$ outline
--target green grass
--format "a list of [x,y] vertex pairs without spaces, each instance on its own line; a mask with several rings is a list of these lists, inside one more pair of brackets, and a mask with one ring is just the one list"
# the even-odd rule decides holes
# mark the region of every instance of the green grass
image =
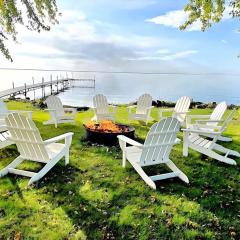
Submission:
[[[157,191],[150,189],[141,179],[129,164],[125,169],[121,167],[121,151],[117,148],[89,146],[83,141],[84,133],[82,123],[91,118],[93,114],[91,111],[77,113],[77,125],[62,124],[56,129],[52,126],[45,126],[41,123],[48,118],[48,114],[34,107],[29,103],[11,102],[7,105],[12,109],[34,109],[33,118],[45,139],[70,131],[74,132],[69,165],[65,167],[62,160],[36,185],[27,187],[28,178],[17,176],[8,175],[0,179],[0,239],[12,239],[20,237],[26,239],[172,239],[240,239],[240,179],[239,166],[230,166],[205,157],[191,150],[188,158],[182,157],[182,145],[175,146],[170,157],[182,171],[186,173],[190,181],[189,186],[176,179],[161,181],[157,183]],[[234,138],[234,142],[223,144],[230,148],[240,151],[240,123],[235,121],[231,123],[225,134]],[[0,151],[0,169],[12,161],[18,154],[14,145]],[[143,140],[150,126],[143,126],[135,121],[131,123],[136,129],[136,135]],[[119,106],[117,120],[122,123],[128,123],[126,108]],[[156,173],[166,170],[162,165],[146,169],[150,173]],[[33,170],[39,168],[39,164],[27,163],[22,167],[28,167]],[[210,114],[209,110],[193,110],[192,114]],[[157,120],[157,109],[153,109],[153,115]],[[239,158],[235,160],[240,164]]]

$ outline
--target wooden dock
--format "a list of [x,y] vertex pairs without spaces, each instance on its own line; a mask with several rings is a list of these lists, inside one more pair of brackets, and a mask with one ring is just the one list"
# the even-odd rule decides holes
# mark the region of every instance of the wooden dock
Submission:
[[45,89],[46,87],[50,87],[50,92],[52,96],[53,92],[53,88],[55,85],[56,89],[56,93],[58,93],[67,89],[73,87],[75,82],[89,83],[89,85],[84,84],[86,85],[79,86],[77,87],[84,88],[95,88],[96,84],[95,83],[96,79],[83,79],[69,78],[53,80],[47,81],[45,83],[44,78],[43,78],[41,83],[35,83],[27,85],[28,84],[24,84],[24,85],[25,86],[15,87],[13,82],[13,88],[5,90],[0,92],[0,98],[7,97],[14,97],[18,95],[24,95],[26,98],[28,92],[37,90],[38,89],[42,89],[42,96],[44,99],[45,95]]

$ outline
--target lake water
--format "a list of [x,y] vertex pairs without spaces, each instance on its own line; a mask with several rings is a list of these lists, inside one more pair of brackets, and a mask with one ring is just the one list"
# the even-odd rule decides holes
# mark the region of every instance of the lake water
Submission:
[[[224,100],[231,104],[231,103],[236,104],[240,103],[240,81],[238,80],[239,76],[215,75],[179,75],[139,74],[90,74],[74,74],[75,78],[96,78],[96,89],[83,89],[78,87],[77,83],[74,88],[69,89],[59,95],[65,105],[80,106],[92,106],[92,99],[95,94],[102,93],[106,95],[111,103],[128,103],[136,100],[142,93],[150,93],[154,99],[163,100],[175,101],[180,97],[185,95],[190,97],[196,101],[211,102],[215,101],[218,102]],[[14,82],[17,87],[25,84],[32,84],[32,76],[34,76],[35,83],[40,82],[43,76],[46,82],[50,80],[50,73],[22,71],[18,72],[0,71],[0,90],[4,90],[12,87],[12,82]],[[53,73],[53,80],[57,77],[64,77],[65,74]],[[35,92],[36,97],[41,96],[41,90]],[[32,99],[33,97],[33,92],[27,95]]]

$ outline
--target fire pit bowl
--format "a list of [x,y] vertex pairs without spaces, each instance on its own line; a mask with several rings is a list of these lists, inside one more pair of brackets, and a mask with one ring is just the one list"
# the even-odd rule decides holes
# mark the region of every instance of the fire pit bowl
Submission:
[[91,142],[105,145],[110,146],[115,146],[118,144],[118,140],[117,135],[122,135],[126,136],[130,138],[134,138],[135,128],[130,126],[120,124],[116,124],[110,121],[101,121],[99,124],[91,122],[83,125],[86,131],[86,140]]

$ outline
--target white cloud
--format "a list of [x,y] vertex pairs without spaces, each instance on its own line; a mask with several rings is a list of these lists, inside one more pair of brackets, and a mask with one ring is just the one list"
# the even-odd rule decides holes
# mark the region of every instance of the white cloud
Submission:
[[[142,9],[156,4],[159,2],[156,0],[94,0],[94,4],[97,6],[101,6],[104,10],[105,8],[111,11],[115,11],[116,9],[121,10],[131,10]],[[83,2],[82,4],[87,7],[92,8],[93,1],[89,1],[81,1]]]
[[[14,59],[18,56],[43,59],[46,61],[51,59],[55,59],[69,60],[73,62],[79,61],[92,62],[105,62],[112,65],[122,63],[123,59],[132,58],[136,58],[139,56],[144,56],[147,54],[138,54],[138,52],[153,53],[159,52],[159,54],[165,54],[169,51],[163,47],[175,45],[176,39],[170,39],[162,37],[154,37],[142,35],[130,34],[113,34],[112,31],[105,31],[103,22],[101,22],[102,25],[99,32],[99,22],[93,19],[89,20],[84,14],[80,12],[66,10],[68,11],[62,11],[62,16],[60,20],[60,24],[52,27],[51,31],[38,33],[36,32],[28,31],[22,27],[19,28],[19,40],[20,44],[10,44],[9,47]],[[110,27],[107,25],[107,30]]]
[[[183,10],[174,10],[176,11],[171,11],[163,15],[158,16],[150,19],[147,19],[144,21],[153,23],[170,27],[175,28],[179,28],[188,18],[188,13]],[[195,23],[186,30],[190,31],[200,31],[201,29],[201,25],[199,21],[198,21]]]
[[173,53],[169,53],[171,52],[167,49],[164,50],[166,51],[161,51],[161,49],[159,53],[159,50],[156,55],[149,55],[141,56],[134,58],[130,58],[127,60],[132,61],[159,61],[157,60],[166,61],[171,61],[173,60],[186,58],[191,55],[196,54],[199,52],[196,50],[192,50],[180,51]]
[[[170,11],[164,14],[153,18],[147,19],[144,21],[148,22],[169,27],[175,28],[179,28],[181,25],[187,21],[188,17],[189,14],[183,10],[173,10],[175,11]],[[201,31],[201,22],[198,20],[195,22],[186,29],[188,31]],[[232,9],[228,6],[226,6],[225,11],[224,11],[222,20],[226,20],[230,18],[232,17],[229,14],[231,10]]]
[[169,49],[160,49],[156,51],[158,52],[156,53],[161,54],[168,54],[169,53]]
[[220,41],[224,44],[227,44],[229,42],[223,39]]
[[176,52],[177,53],[167,55],[162,57],[161,60],[169,61],[172,60],[180,59],[188,57],[190,55],[192,55],[198,53],[198,51],[196,50],[186,50],[188,51],[184,51]]

